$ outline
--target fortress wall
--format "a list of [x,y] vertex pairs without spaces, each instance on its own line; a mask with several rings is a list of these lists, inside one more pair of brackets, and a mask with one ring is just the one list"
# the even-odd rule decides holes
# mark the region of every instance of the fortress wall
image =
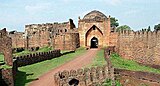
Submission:
[[109,46],[116,46],[117,44],[118,37],[118,33],[116,32],[111,32],[109,36]]
[[61,55],[60,52],[60,50],[52,50],[54,51],[45,52],[41,52],[27,55],[16,57],[13,58],[16,59],[16,63],[17,67],[25,66],[31,64],[32,64],[46,60],[47,60],[58,57]]
[[155,31],[153,32],[149,32],[145,31],[145,32],[140,31],[142,32],[127,31],[123,31],[118,33],[118,39],[116,47],[116,51],[123,57],[127,59],[131,59],[136,61],[140,63],[154,65],[160,65],[159,62],[160,64],[160,54],[157,52],[160,51],[160,31],[156,32]]

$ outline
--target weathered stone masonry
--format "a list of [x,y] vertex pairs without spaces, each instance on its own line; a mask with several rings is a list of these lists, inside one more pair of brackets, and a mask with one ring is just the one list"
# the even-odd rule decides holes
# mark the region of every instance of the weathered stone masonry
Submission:
[[55,79],[55,84],[56,82],[57,86],[70,86],[72,85],[71,82],[74,84],[75,83],[71,81],[74,80],[78,80],[78,86],[89,86],[100,85],[107,79],[105,78],[109,78],[109,75],[108,66],[105,66],[101,67],[92,67],[91,69],[87,68],[83,69],[73,70],[60,72],[54,75]]
[[[106,16],[102,13],[98,11],[94,10],[85,15],[82,19],[79,17],[78,25],[78,29],[74,26],[73,20],[70,19],[69,22],[59,23],[34,24],[26,25],[25,28],[25,33],[22,33],[14,32],[14,34],[10,34],[12,38],[12,43],[13,47],[23,47],[23,46],[28,49],[32,47],[38,47],[51,46],[55,49],[68,50],[74,50],[79,46],[91,48],[93,43],[97,47],[99,48],[109,46],[116,46],[116,49],[119,54],[123,57],[128,59],[132,59],[145,64],[151,64],[160,65],[160,55],[158,51],[160,50],[160,45],[159,36],[160,32],[137,32],[131,31],[115,32],[112,27],[111,29],[110,22],[110,16]],[[16,41],[19,40],[21,41]]]
[[61,55],[60,50],[52,50],[54,51],[42,52],[36,53],[22,56],[12,58],[15,59],[16,59],[16,66],[19,67],[28,65],[40,62],[42,61],[51,59],[59,57]]
[[69,50],[75,50],[78,46],[79,48],[79,35],[77,29],[74,24],[72,19],[70,19],[69,22],[59,23],[54,23],[38,24],[34,24],[26,25],[25,28],[25,33],[19,32],[14,31],[10,32],[10,37],[12,37],[12,48],[19,48],[23,47],[29,50],[32,48],[40,47],[39,48],[46,46],[51,46],[55,49],[59,49],[64,50],[62,49]]
[[156,32],[157,31],[152,32],[148,31],[150,32],[144,31],[146,32],[142,32],[126,31],[122,31],[124,32],[119,32],[118,37],[117,46],[116,44],[117,51],[123,58],[130,59],[134,60],[140,63],[147,64],[156,65],[160,65],[160,52],[159,54],[160,48],[160,31]]
[[[2,52],[4,56],[4,64],[5,66],[9,66],[9,68],[3,69],[4,68],[0,69],[0,71],[2,75],[0,78],[2,78],[7,85],[10,86],[14,86],[13,74],[12,69],[13,65],[12,52],[12,41],[10,37],[8,37],[8,34],[5,28],[2,30],[0,30],[0,52]],[[0,66],[2,66],[1,64]]]

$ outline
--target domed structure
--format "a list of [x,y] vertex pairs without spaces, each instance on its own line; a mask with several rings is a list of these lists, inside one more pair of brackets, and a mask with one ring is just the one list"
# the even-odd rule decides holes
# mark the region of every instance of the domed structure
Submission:
[[110,41],[110,28],[111,30],[110,21],[110,17],[108,17],[101,12],[96,10],[94,10],[85,15],[83,19],[80,19],[79,17],[78,25],[78,29],[80,40],[80,46],[82,46],[90,48],[99,48],[104,47],[109,45]]
[[83,19],[98,19],[96,18],[101,19],[107,19],[107,18],[102,12],[95,10],[93,11],[92,11],[85,15]]

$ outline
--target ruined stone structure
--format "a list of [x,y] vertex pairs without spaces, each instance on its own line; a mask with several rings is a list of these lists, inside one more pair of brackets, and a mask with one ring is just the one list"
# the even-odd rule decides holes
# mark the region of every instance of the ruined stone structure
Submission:
[[9,34],[12,39],[12,48],[18,48],[23,47],[24,49],[25,45],[24,47],[25,43],[24,34],[26,33],[23,32],[11,31]]
[[98,68],[92,67],[91,69],[87,68],[86,67],[83,71],[83,69],[73,70],[68,71],[64,70],[63,72],[60,72],[54,75],[55,79],[55,84],[56,82],[57,86],[75,86],[77,83],[77,86],[89,86],[102,85],[103,83],[106,79],[107,78],[109,79],[110,78],[109,75],[108,66],[104,66],[102,67],[96,67]]
[[[115,46],[115,51],[124,58],[134,60],[140,63],[152,65],[156,65],[160,66],[160,31],[148,32],[146,31],[142,32],[126,31],[116,32],[111,28],[110,21],[110,16],[107,17],[107,16],[102,13],[98,11],[94,10],[85,15],[82,20],[79,16],[78,27],[77,29],[74,24],[72,19],[71,18],[68,22],[60,23],[54,23],[38,24],[34,24],[26,25],[25,28],[25,32],[19,32],[13,31],[9,33],[10,38],[9,36],[8,38],[8,34],[5,29],[0,31],[0,50],[4,55],[5,64],[12,67],[13,66],[12,55],[12,51],[11,47],[16,49],[17,48],[21,48],[30,49],[34,47],[37,48],[47,46],[53,47],[54,49],[67,50],[73,50],[73,51],[80,46],[90,48],[100,48],[110,46]],[[73,79],[79,80],[80,86],[91,85],[96,83],[97,84],[101,84],[105,79],[106,78],[110,77],[110,79],[114,80],[114,73],[110,73],[110,71],[114,72],[116,70],[108,70],[113,67],[110,67],[106,68],[106,66],[102,67],[100,67],[81,70],[83,69],[67,71],[56,73],[59,75],[55,75],[55,80],[57,80],[57,84],[61,86],[61,84],[65,85],[69,83]],[[27,65],[32,63],[37,62],[48,59],[51,59],[54,52],[50,51],[51,52],[43,53],[33,54],[26,56],[17,57],[19,60],[19,66]],[[0,70],[0,74],[2,74],[2,77],[8,85],[12,86],[14,85],[13,80],[13,75],[11,67],[10,69],[2,69]],[[145,79],[149,79],[148,80],[152,79],[152,78],[145,77]],[[108,72],[113,75],[108,75],[107,76]],[[157,79],[153,79],[159,83],[160,81],[157,81]],[[134,72],[133,73],[131,72],[129,76],[131,76]],[[57,51],[57,55],[59,55],[59,51]],[[113,50],[114,52],[113,47],[109,48]],[[48,58],[43,58],[46,56]],[[120,75],[123,75],[124,71],[123,73]],[[128,72],[124,73],[127,74]],[[121,73],[121,71],[118,72]],[[25,61],[24,63],[22,62]],[[62,78],[64,79],[59,79]]]
[[[110,16],[107,17],[107,16],[102,13],[98,11],[94,10],[85,15],[82,19],[79,16],[78,27],[79,28],[76,28],[74,23],[73,22],[70,18],[69,22],[60,23],[56,23],[36,24],[26,25],[25,27],[25,31],[24,33],[12,32],[13,34],[9,33],[13,40],[12,43],[13,47],[24,47],[28,49],[32,47],[36,47],[51,46],[56,49],[67,50],[74,50],[78,47],[80,46],[90,48],[100,48],[108,46],[116,46],[116,50],[122,57],[135,60],[141,63],[150,64],[160,65],[160,56],[158,52],[160,49],[160,44],[159,38],[160,32],[138,32],[130,31],[116,32],[111,28],[110,21]],[[16,41],[19,40],[21,41]]]
[[25,32],[18,32],[14,31],[10,32],[10,37],[12,37],[12,48],[16,48],[23,47],[27,49],[38,47],[51,46],[55,49],[68,50],[75,50],[80,45],[79,42],[79,35],[77,29],[74,24],[72,19],[70,19],[69,22],[59,23],[54,23],[38,24],[34,24],[26,25],[25,28]]
[[71,50],[69,49],[75,50],[77,46],[76,41],[78,40],[74,39],[71,38],[75,37],[78,37],[78,33],[76,31],[75,24],[74,26],[73,20],[70,19],[69,22],[59,23],[54,23],[38,24],[26,25],[25,27],[26,41],[25,46],[26,48],[33,47],[38,47],[51,46],[56,49],[60,49],[62,50],[66,49],[67,50]]
[[[83,20],[79,18],[78,29],[76,28],[74,22],[73,24],[73,20],[70,19],[69,22],[59,23],[54,23],[38,24],[34,24],[26,25],[25,28],[25,32],[23,33],[15,32],[11,32],[10,35],[12,37],[13,41],[12,44],[14,49],[15,48],[20,47],[24,47],[27,49],[31,48],[32,47],[38,47],[51,46],[56,49],[67,50],[74,50],[78,47],[80,46],[89,47],[104,47],[110,45],[114,45],[115,41],[112,40],[115,38],[115,40],[117,35],[109,33],[111,32],[110,20],[110,16],[106,16],[102,13],[98,11],[95,10],[91,12],[84,16]],[[19,40],[21,41],[16,41]]]
[[[4,68],[0,69],[0,71],[2,75],[2,77],[0,77],[0,80],[2,78],[7,85],[10,86],[14,86],[13,76],[12,69],[13,64],[12,51],[12,42],[10,37],[8,37],[8,34],[5,28],[2,30],[0,30],[0,52],[4,55],[4,66],[10,66],[9,67],[9,68],[2,69]],[[1,66],[3,66],[3,65],[0,65]]]
[[98,11],[93,11],[85,15],[83,19],[79,19],[78,25],[78,29],[80,36],[80,45],[86,47],[104,47],[109,45],[110,29],[111,28],[110,23],[110,16],[108,17],[106,16],[102,13]]

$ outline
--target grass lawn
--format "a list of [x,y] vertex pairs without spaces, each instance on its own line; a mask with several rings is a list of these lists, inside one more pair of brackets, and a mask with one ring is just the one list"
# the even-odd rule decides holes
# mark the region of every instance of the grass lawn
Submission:
[[93,62],[89,65],[86,66],[88,67],[93,67],[98,66],[102,66],[106,64],[107,64],[104,58],[104,49],[102,49],[98,51],[94,59],[93,58]]
[[36,79],[41,75],[49,71],[50,70],[55,68],[65,63],[66,62],[67,62],[73,59],[77,56],[83,54],[86,50],[83,48],[79,48],[75,53],[71,53],[64,55],[60,57],[49,60],[48,60],[41,62],[26,66],[17,68],[20,70],[17,72],[16,80],[15,85],[16,86],[24,86],[24,85],[26,86],[32,81]]
[[[112,65],[116,68],[123,69],[137,71],[144,71],[148,72],[159,73],[160,75],[160,69],[157,69],[146,66],[139,65],[138,63],[132,60],[129,60],[121,58],[118,54],[113,54],[111,55],[111,59]],[[106,62],[104,58],[104,50],[102,49],[99,51],[98,52],[93,61],[92,64],[91,64],[86,67],[99,66],[106,64]]]
[[3,62],[4,62],[4,55],[2,54],[0,54],[0,63]]
[[113,66],[116,68],[124,69],[136,71],[144,71],[148,72],[159,73],[160,75],[160,69],[157,69],[146,66],[139,65],[138,63],[132,60],[129,60],[121,58],[118,54],[112,54],[111,57],[111,61]]

